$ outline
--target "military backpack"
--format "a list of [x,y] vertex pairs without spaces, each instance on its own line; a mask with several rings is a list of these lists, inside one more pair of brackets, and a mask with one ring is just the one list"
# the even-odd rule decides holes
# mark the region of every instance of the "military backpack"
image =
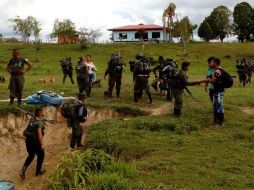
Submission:
[[64,103],[61,108],[61,114],[64,118],[69,119],[77,119],[78,117],[78,111],[80,106],[77,100],[69,100],[69,101]]

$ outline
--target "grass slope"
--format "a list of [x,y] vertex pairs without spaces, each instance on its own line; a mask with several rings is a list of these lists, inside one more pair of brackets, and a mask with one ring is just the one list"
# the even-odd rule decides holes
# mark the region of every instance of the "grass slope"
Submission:
[[[250,189],[254,189],[253,141],[254,137],[253,131],[254,127],[253,120],[254,112],[253,93],[254,95],[253,84],[248,84],[245,89],[238,86],[236,78],[234,86],[225,92],[225,127],[219,128],[212,127],[212,106],[207,95],[204,91],[204,86],[190,87],[195,99],[185,96],[184,103],[183,116],[177,120],[171,114],[173,103],[169,106],[168,111],[159,116],[143,116],[125,120],[107,120],[92,126],[89,132],[88,138],[89,146],[93,148],[100,148],[120,159],[136,165],[138,172],[137,179],[143,182],[148,189]],[[133,101],[132,73],[128,69],[128,60],[132,60],[141,48],[141,44],[116,44],[114,45],[94,45],[85,50],[80,50],[78,45],[68,45],[64,46],[54,45],[43,45],[40,54],[40,63],[34,63],[34,67],[27,75],[24,96],[41,89],[63,92],[67,95],[75,95],[78,90],[77,85],[72,86],[68,78],[66,84],[62,86],[62,73],[58,62],[61,58],[71,56],[74,64],[80,55],[92,54],[94,62],[99,70],[98,77],[102,79],[105,67],[111,53],[116,53],[120,51],[125,58],[127,67],[123,75],[121,99],[105,100],[102,92],[107,89],[107,81],[102,81],[103,88],[93,89],[92,98],[88,100],[89,106],[100,107],[113,107],[120,110],[136,110],[136,115],[140,115],[139,108],[145,109],[158,108],[165,103],[164,98],[153,94],[154,104],[148,107],[146,96],[137,105]],[[145,55],[150,55],[156,58],[160,55],[173,58],[179,62],[187,60],[192,62],[189,72],[190,80],[205,78],[207,67],[206,60],[210,55],[221,57],[222,67],[233,75],[237,75],[235,71],[235,59],[242,57],[254,58],[254,43],[194,43],[188,45],[188,57],[182,57],[182,47],[177,44],[146,44]],[[1,44],[0,49],[0,75],[4,75],[8,79],[8,75],[4,70],[10,54],[9,49],[18,45]],[[24,46],[20,53],[32,61],[35,59],[35,49],[31,46]],[[53,75],[56,79],[56,83],[52,85],[39,84],[37,80],[46,75]],[[8,98],[8,82],[0,84],[0,99]],[[6,110],[8,104],[1,104],[0,110]]]

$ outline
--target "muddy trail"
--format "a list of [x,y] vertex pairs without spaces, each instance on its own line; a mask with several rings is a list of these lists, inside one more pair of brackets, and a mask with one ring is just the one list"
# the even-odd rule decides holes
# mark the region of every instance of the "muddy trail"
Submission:
[[[18,115],[10,114],[0,119],[0,142],[1,146],[0,153],[0,180],[9,180],[13,181],[16,190],[43,190],[43,180],[49,173],[55,169],[63,153],[69,151],[69,147],[71,130],[67,126],[64,118],[60,115],[59,111],[54,108],[46,108],[44,112],[46,113],[47,118],[52,119],[57,123],[53,124],[47,124],[44,138],[45,150],[45,157],[43,166],[47,171],[45,175],[37,177],[35,177],[35,173],[36,157],[28,169],[26,173],[26,179],[22,181],[19,175],[19,172],[27,156],[27,154],[23,134],[23,132],[26,127],[29,120],[29,117],[22,115]],[[101,109],[99,110],[89,110],[89,117],[87,121],[82,126],[84,129],[84,133],[82,141],[85,143],[87,131],[89,126],[94,123],[107,119],[114,118],[122,118],[127,116],[121,115],[112,110],[106,109]]]

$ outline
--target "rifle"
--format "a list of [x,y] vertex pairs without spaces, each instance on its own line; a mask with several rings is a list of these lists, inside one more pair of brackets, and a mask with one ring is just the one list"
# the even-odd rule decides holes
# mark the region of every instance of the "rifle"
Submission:
[[[22,113],[28,115],[32,117],[34,117],[34,113],[32,112],[30,112],[26,110],[20,109],[22,108],[14,107]],[[47,117],[43,117],[39,120],[43,121],[53,124],[54,124],[54,121],[46,118]]]
[[194,98],[191,92],[187,87],[186,85],[184,88],[190,96],[194,99],[195,99],[195,96]]

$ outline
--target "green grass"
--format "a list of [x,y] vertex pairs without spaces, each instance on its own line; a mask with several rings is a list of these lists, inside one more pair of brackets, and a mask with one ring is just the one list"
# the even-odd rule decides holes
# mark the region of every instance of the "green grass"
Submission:
[[[145,93],[140,103],[134,103],[133,96],[132,74],[129,70],[128,61],[133,60],[135,56],[141,49],[141,45],[137,43],[131,44],[92,45],[87,50],[81,50],[78,45],[43,45],[40,54],[40,62],[33,64],[33,68],[26,76],[24,98],[39,89],[51,90],[58,92],[64,92],[66,96],[75,96],[78,91],[77,85],[72,85],[68,79],[66,84],[62,86],[62,75],[60,66],[58,61],[62,58],[71,56],[74,64],[80,55],[91,54],[98,69],[98,78],[103,78],[104,70],[111,53],[116,53],[120,50],[127,64],[123,77],[121,93],[121,98],[108,100],[104,98],[103,93],[107,88],[107,80],[102,80],[102,88],[93,89],[92,98],[87,100],[88,107],[101,108],[112,108],[125,115],[132,115],[136,117],[125,120],[114,119],[103,121],[91,126],[88,136],[88,145],[92,148],[101,149],[114,156],[116,160],[127,162],[130,167],[135,166],[137,173],[132,175],[144,189],[211,189],[225,190],[238,189],[254,189],[254,174],[253,153],[254,127],[253,121],[254,111],[253,95],[254,91],[254,84],[248,84],[244,89],[238,86],[238,78],[234,79],[234,86],[225,92],[225,126],[220,128],[212,126],[212,105],[208,96],[204,91],[204,86],[189,87],[196,99],[184,95],[184,105],[182,118],[176,119],[172,115],[173,102],[161,116],[149,116],[145,110],[149,108],[158,108],[165,104],[165,97],[157,96],[152,89],[153,104],[149,106]],[[189,71],[190,80],[201,79],[205,78],[207,69],[207,58],[212,55],[221,58],[222,67],[232,75],[237,75],[235,68],[235,59],[242,57],[254,58],[254,43],[195,43],[187,45],[188,57],[183,57],[181,44],[145,44],[145,54],[156,58],[160,55],[173,58],[178,62],[187,60],[192,62]],[[8,80],[9,76],[4,70],[8,61],[10,53],[9,49],[18,45],[1,44],[0,49],[0,74],[5,76]],[[124,180],[111,173],[94,176],[94,180],[107,184],[117,183],[126,184]],[[31,46],[24,46],[21,52],[23,56],[35,61],[35,49]],[[37,80],[46,75],[53,75],[57,81],[52,85],[39,84]],[[0,99],[8,98],[8,82],[0,83]],[[0,104],[0,114],[13,110],[6,104]],[[130,188],[139,189],[135,182]],[[149,77],[151,82],[154,77]]]

